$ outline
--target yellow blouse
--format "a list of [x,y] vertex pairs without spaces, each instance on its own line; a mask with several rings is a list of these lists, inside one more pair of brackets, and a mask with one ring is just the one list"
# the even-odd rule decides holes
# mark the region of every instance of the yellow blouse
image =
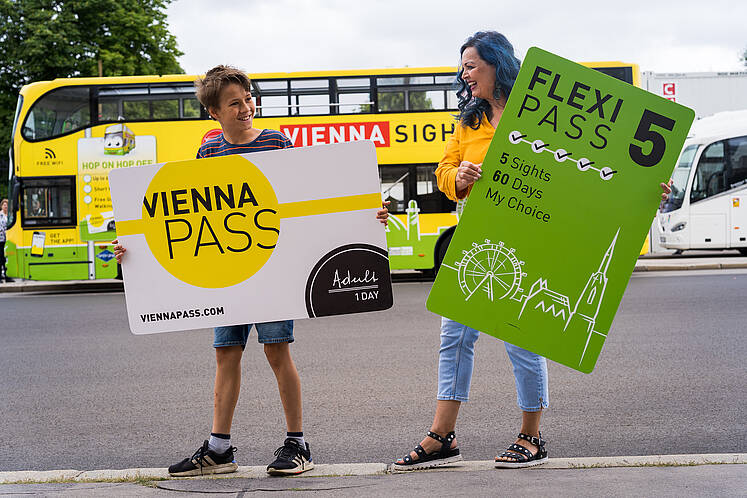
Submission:
[[[482,163],[494,134],[495,129],[484,115],[480,127],[476,130],[458,123],[454,132],[447,143],[444,155],[435,172],[437,179],[438,188],[450,199],[455,201],[459,199],[456,193],[456,179],[457,169],[462,161],[468,161],[474,164]],[[472,186],[466,191],[468,196]]]

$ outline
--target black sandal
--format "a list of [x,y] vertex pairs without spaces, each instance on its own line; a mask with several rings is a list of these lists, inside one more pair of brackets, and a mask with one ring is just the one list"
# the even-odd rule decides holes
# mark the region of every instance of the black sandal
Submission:
[[[515,444],[510,445],[507,450],[495,459],[495,468],[520,468],[533,466],[545,463],[549,458],[545,446],[546,442],[541,436],[541,432],[537,438],[523,433],[519,433],[517,438],[525,440],[536,446],[538,450],[536,454],[532,454],[530,450],[521,445]],[[497,459],[502,457],[511,459],[507,461]]]
[[394,463],[391,469],[402,471],[417,470],[435,467],[463,460],[459,448],[450,448],[455,436],[454,431],[450,432],[444,437],[430,431],[426,435],[442,444],[441,449],[428,454],[419,443],[413,451],[417,454],[418,460],[413,459],[409,454],[401,459],[404,463]]

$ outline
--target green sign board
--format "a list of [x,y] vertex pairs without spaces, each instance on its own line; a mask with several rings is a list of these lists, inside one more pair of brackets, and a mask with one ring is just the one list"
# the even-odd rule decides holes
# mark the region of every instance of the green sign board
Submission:
[[427,302],[427,309],[583,372],[591,372],[600,353],[660,200],[660,183],[668,181],[695,114],[690,109],[535,47],[528,51],[482,166],[482,178],[475,183]]

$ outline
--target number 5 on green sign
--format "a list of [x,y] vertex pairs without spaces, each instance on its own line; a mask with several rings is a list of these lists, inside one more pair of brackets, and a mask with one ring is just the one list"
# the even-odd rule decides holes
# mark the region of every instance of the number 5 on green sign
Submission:
[[660,162],[666,150],[666,140],[661,134],[651,128],[652,124],[670,131],[674,130],[675,121],[672,119],[645,108],[633,138],[643,143],[651,142],[653,146],[648,154],[644,154],[643,150],[640,146],[633,143],[629,145],[629,155],[633,161],[641,166],[648,167],[654,166]]

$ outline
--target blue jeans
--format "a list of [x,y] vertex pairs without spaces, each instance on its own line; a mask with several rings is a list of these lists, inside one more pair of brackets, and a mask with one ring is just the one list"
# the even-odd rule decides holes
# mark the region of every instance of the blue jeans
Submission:
[[[439,355],[438,380],[438,400],[454,400],[464,402],[468,401],[474,363],[474,346],[481,332],[444,317],[443,316],[441,328],[441,343]],[[504,343],[513,367],[517,393],[517,403],[522,411],[535,412],[548,407],[549,402],[548,381],[546,358],[508,343]]]
[[217,327],[214,330],[214,340],[213,347],[217,348],[222,347],[240,345],[243,349],[247,342],[252,325],[257,329],[258,342],[261,344],[282,343],[290,343],[294,342],[293,329],[294,324],[293,320],[271,322]]

